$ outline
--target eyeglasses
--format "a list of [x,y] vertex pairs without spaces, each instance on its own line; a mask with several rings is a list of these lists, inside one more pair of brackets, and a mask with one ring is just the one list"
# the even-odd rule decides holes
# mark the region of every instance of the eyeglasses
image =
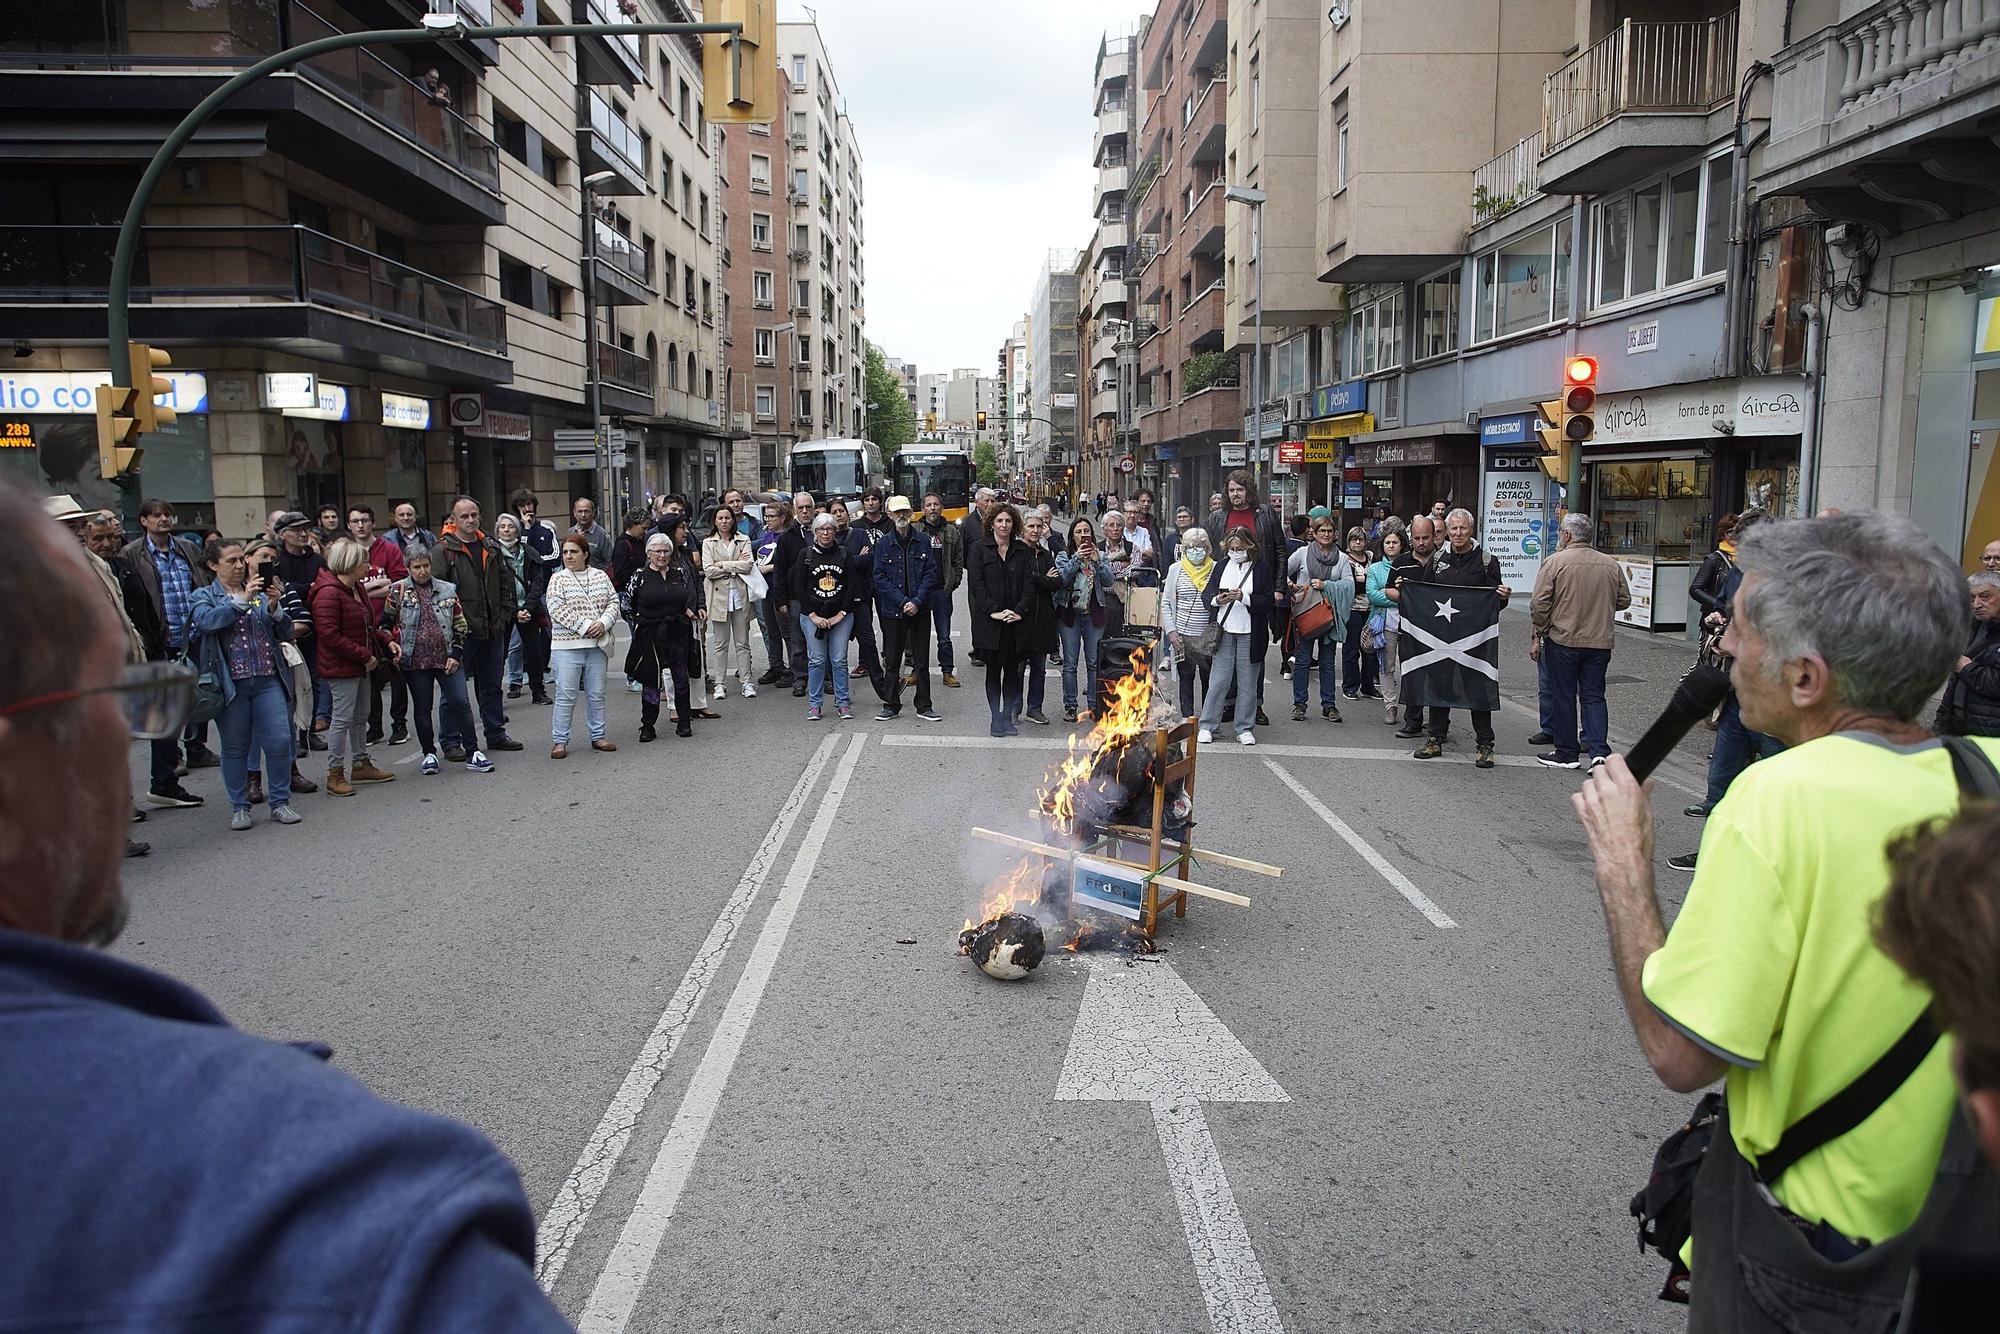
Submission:
[[0,706],[0,716],[12,716],[50,705],[68,702],[101,693],[117,693],[133,739],[160,740],[178,737],[190,714],[197,671],[179,662],[153,661],[126,665],[120,681],[108,685],[49,693]]

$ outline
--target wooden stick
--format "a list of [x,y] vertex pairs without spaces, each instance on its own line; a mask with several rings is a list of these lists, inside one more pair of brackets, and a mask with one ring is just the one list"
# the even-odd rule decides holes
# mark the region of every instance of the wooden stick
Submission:
[[[1232,856],[1163,838],[1163,846],[1171,846],[1177,849],[1184,848],[1192,856],[1224,866],[1275,878],[1282,877],[1283,868],[1273,865]],[[1150,844],[1151,830],[1129,825],[1108,825],[1103,832],[1123,840]]]
[[976,838],[1062,861],[1072,861],[1078,854],[1077,850],[1060,847],[974,826],[970,833]]
[[1246,896],[1212,888],[1201,884],[1163,875],[1154,878],[1152,883],[1158,886],[1183,891],[1197,896],[1248,908],[1252,901]]

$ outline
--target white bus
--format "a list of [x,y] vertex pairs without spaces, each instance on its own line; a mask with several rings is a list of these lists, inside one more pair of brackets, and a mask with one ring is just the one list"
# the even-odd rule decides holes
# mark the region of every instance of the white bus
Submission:
[[809,491],[823,507],[835,499],[843,499],[853,504],[871,487],[887,494],[889,481],[879,448],[869,440],[850,438],[830,438],[800,442],[791,450],[791,478],[793,491]]

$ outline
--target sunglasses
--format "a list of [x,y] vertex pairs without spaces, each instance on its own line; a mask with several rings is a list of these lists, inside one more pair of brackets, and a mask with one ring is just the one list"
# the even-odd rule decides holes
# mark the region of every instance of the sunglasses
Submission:
[[39,708],[103,693],[117,694],[133,739],[158,740],[178,737],[186,723],[192,705],[197,673],[191,666],[171,661],[151,661],[124,666],[120,681],[108,685],[49,693],[0,706],[0,716],[13,716]]

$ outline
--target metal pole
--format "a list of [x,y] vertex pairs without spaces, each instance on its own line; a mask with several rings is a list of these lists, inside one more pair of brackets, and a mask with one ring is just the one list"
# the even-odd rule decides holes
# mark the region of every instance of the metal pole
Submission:
[[1262,301],[1261,218],[1263,203],[1253,204],[1253,260],[1256,270],[1254,281],[1253,309],[1255,346],[1253,352],[1253,389],[1251,458],[1254,481],[1261,499],[1268,502],[1264,489],[1262,414],[1263,410]]
[[586,257],[584,303],[587,407],[593,429],[593,462],[596,475],[597,503],[603,513],[617,516],[615,520],[622,532],[622,515],[612,496],[611,486],[610,453],[603,420],[601,386],[601,366],[597,343],[595,290],[600,276],[600,264],[596,233],[595,188],[586,184],[582,194],[584,242]]
[[1817,477],[1820,431],[1820,388],[1822,377],[1823,332],[1821,314],[1817,306],[1806,304],[1803,313],[1806,323],[1806,332],[1803,429],[1801,439],[1799,478],[1794,516],[1804,518],[1816,513]]
[[291,47],[260,60],[225,81],[198,103],[171,131],[147,163],[122,220],[114,254],[107,300],[107,359],[114,387],[131,386],[131,367],[123,350],[130,340],[130,287],[144,215],[156,188],[175,158],[216,111],[243,89],[267,75],[329,52],[358,46],[431,43],[453,37],[502,39],[531,36],[642,35],[679,36],[713,34],[742,35],[743,25],[735,23],[662,23],[654,24],[570,24],[376,30],[338,34]]

